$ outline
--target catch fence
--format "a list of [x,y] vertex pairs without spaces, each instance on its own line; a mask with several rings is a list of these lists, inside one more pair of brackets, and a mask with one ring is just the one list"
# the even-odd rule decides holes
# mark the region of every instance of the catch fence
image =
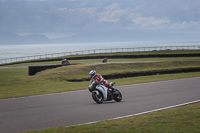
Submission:
[[164,46],[148,47],[144,47],[126,48],[120,48],[102,49],[94,49],[88,50],[76,51],[70,52],[54,53],[50,54],[36,55],[31,56],[17,57],[12,58],[0,59],[0,64],[11,63],[13,62],[26,61],[40,59],[46,59],[51,58],[62,57],[70,55],[84,55],[88,54],[103,53],[109,53],[122,52],[126,52],[143,51],[153,51],[158,50],[156,51],[165,50],[195,50],[200,49],[200,45],[191,45],[189,46]]

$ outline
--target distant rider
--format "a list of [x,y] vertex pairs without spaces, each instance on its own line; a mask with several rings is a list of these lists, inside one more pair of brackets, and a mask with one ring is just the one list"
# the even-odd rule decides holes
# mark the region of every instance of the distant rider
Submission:
[[112,82],[108,83],[101,75],[96,73],[97,72],[93,70],[89,72],[90,78],[91,76],[90,84],[94,81],[96,82],[94,83],[102,82],[102,84],[104,84],[107,88],[111,88],[112,90],[112,86],[115,84]]
[[62,65],[65,65],[70,64],[68,60],[65,58],[63,58],[62,61]]
[[105,57],[102,62],[105,63],[107,63],[107,57]]

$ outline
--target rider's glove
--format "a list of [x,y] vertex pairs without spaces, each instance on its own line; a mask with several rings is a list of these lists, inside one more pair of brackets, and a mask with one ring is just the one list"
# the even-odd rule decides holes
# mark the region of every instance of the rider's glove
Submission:
[[109,83],[109,87],[111,87],[116,83],[111,82]]

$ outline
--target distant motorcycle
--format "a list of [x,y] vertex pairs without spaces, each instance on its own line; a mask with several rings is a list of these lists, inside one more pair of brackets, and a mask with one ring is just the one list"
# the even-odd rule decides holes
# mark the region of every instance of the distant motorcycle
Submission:
[[110,101],[114,99],[116,102],[120,102],[122,99],[122,95],[120,91],[116,89],[112,88],[108,88],[101,83],[102,82],[96,83],[93,81],[89,86],[89,90],[92,94],[92,97],[95,102],[99,104],[103,103],[103,101]]
[[105,57],[102,61],[102,63],[107,63],[107,57]]
[[67,60],[67,59],[63,58],[62,61],[62,65],[67,65],[71,63]]

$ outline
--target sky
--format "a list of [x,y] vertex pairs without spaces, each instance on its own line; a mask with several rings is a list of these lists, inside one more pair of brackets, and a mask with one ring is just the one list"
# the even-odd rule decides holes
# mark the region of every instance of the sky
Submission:
[[0,44],[13,43],[52,43],[75,42],[106,41],[158,41],[162,40],[166,41],[169,40],[200,40],[200,0],[0,0]]

